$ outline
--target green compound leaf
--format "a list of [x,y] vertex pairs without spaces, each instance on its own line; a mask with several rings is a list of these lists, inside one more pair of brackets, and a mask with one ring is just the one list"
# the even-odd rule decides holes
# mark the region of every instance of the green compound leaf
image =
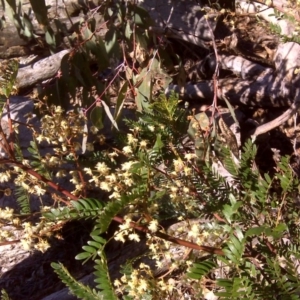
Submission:
[[14,59],[13,59],[1,64],[0,77],[0,95],[4,95],[7,99],[11,94],[14,94],[16,90],[15,86],[17,74],[18,72],[19,64],[18,60]]

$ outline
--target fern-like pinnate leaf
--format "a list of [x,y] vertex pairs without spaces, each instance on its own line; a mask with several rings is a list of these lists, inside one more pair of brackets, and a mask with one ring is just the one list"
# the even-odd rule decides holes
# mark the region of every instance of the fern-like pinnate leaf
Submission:
[[117,215],[120,212],[132,201],[136,198],[136,197],[135,193],[131,195],[122,195],[120,200],[113,202],[113,201],[108,203],[101,212],[97,218],[94,233],[94,235],[98,235],[106,232],[111,222],[113,217]]
[[232,235],[230,238],[230,241],[227,243],[226,248],[223,249],[223,251],[229,260],[237,265],[239,265],[242,258],[242,256],[244,253],[245,245],[244,241],[240,241],[239,239]]
[[0,84],[0,95],[4,95],[7,99],[10,95],[14,93],[16,89],[15,87],[15,83],[19,67],[19,63],[17,59],[12,59],[4,63],[1,63]]
[[234,160],[231,154],[231,150],[227,147],[223,147],[225,146],[221,147],[220,147],[218,155],[218,157],[221,161],[223,163],[224,167],[234,178],[238,178],[239,171],[239,167],[235,161]]
[[239,177],[241,181],[242,184],[246,190],[252,190],[250,191],[256,190],[257,184],[259,181],[259,174],[258,170],[254,170],[253,167],[254,162],[257,151],[257,147],[253,144],[252,143],[250,139],[245,143],[245,144],[243,148],[243,152],[240,163],[240,168]]
[[96,271],[94,272],[95,278],[96,276],[95,281],[97,284],[96,288],[100,289],[101,291],[101,295],[103,295],[105,299],[109,299],[114,300],[118,299],[115,294],[113,286],[110,279],[107,264],[106,258],[102,257],[101,259],[96,259],[95,262],[96,263],[95,267]]
[[23,214],[28,214],[31,212],[30,205],[30,196],[27,190],[25,189],[21,186],[16,186],[15,189],[15,193],[16,199],[20,208],[20,213]]
[[30,147],[28,147],[28,151],[31,155],[31,166],[41,175],[50,180],[51,179],[51,175],[48,170],[45,164],[43,163],[43,159],[39,151],[38,145],[35,140],[34,140],[30,142]]
[[[112,284],[110,280],[108,269],[106,256],[104,251],[104,247],[106,243],[106,240],[97,234],[94,230],[91,234],[92,240],[88,241],[88,245],[82,247],[84,251],[76,256],[75,259],[80,260],[84,260],[84,262],[91,258],[95,261],[95,269],[96,269],[94,273],[95,277],[95,281],[97,284],[96,288],[100,290],[100,293],[105,297],[102,299],[117,299],[115,295],[114,290]],[[98,257],[98,259],[95,258]]]
[[[103,295],[101,291],[92,290],[90,287],[86,286],[79,282],[71,276],[67,269],[60,263],[51,263],[52,268],[53,268],[55,273],[58,275],[62,282],[64,282],[69,289],[72,294],[76,296],[80,299],[87,300],[97,300],[110,299],[114,300],[118,299],[116,297],[104,298],[103,299]],[[105,295],[109,295],[108,293]]]
[[1,289],[1,300],[10,300],[9,295],[7,293],[4,289]]
[[256,296],[255,295],[252,290],[252,286],[251,282],[248,278],[244,277],[240,278],[236,277],[232,279],[218,279],[216,284],[220,287],[224,288],[226,290],[223,292],[216,292],[215,294],[221,298],[219,299],[226,300],[246,300],[250,299],[257,300]]
[[202,277],[208,275],[211,270],[216,267],[216,265],[213,261],[209,260],[207,260],[202,262],[196,263],[194,263],[187,274],[187,276],[193,279],[197,279],[201,280]]
[[280,180],[280,185],[283,190],[284,193],[292,190],[298,182],[299,181],[295,179],[293,175],[293,171],[291,167],[290,166],[290,158],[287,156],[283,157],[282,157],[280,162],[278,164],[278,169],[280,169],[280,171],[276,173],[276,177]]
[[91,198],[87,198],[85,199],[80,199],[77,201],[71,201],[71,207],[66,207],[52,208],[50,211],[43,213],[43,216],[48,219],[53,221],[62,220],[68,220],[68,221],[80,219],[95,218],[99,215],[101,210],[102,210],[104,205],[100,200]]

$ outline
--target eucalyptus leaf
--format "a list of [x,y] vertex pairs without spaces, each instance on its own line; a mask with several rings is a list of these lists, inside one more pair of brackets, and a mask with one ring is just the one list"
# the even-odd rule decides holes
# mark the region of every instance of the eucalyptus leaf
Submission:
[[131,26],[130,22],[128,22],[126,23],[125,32],[125,36],[129,41],[133,32],[131,28]]
[[122,109],[124,104],[127,91],[128,87],[128,81],[125,81],[125,82],[121,88],[118,95],[115,111],[114,118],[116,121],[120,115],[122,111]]
[[94,40],[87,41],[85,44],[85,46],[92,54],[96,56],[99,70],[100,71],[98,72],[103,71],[109,67],[109,61],[108,56],[105,45],[102,39],[99,37],[98,39]]
[[119,44],[117,40],[117,38],[118,34],[116,29],[115,28],[111,28],[106,34],[105,39],[105,43],[106,53],[107,53],[109,57],[119,57],[120,50],[119,49]]
[[46,31],[45,36],[46,43],[50,46],[50,47],[54,49],[56,46],[56,38],[55,34],[51,28],[50,28]]
[[110,109],[106,103],[104,102],[106,101],[101,100],[101,102],[104,108],[105,112],[107,116],[110,120],[115,128],[118,130],[119,130],[117,123],[112,115],[110,111]]
[[31,6],[35,14],[35,16],[39,24],[41,24],[47,27],[49,23],[48,16],[48,9],[45,3],[45,0],[29,0],[29,1],[31,4]]
[[93,124],[95,126],[100,130],[104,128],[103,121],[103,116],[104,110],[103,112],[103,107],[99,106],[95,106],[91,111],[90,116],[91,121]]
[[152,25],[152,21],[148,12],[148,11],[141,7],[141,6],[134,5],[130,7],[132,9],[131,14],[132,14],[134,23],[140,27],[147,28]]
[[139,75],[138,78],[141,82],[137,89],[137,95],[135,99],[137,107],[137,110],[141,112],[142,110],[148,111],[150,103],[151,103],[152,89],[153,86],[151,72],[148,71],[147,68],[144,68]]
[[6,0],[6,1],[10,7],[11,7],[14,12],[16,12],[17,8],[16,4],[16,0]]

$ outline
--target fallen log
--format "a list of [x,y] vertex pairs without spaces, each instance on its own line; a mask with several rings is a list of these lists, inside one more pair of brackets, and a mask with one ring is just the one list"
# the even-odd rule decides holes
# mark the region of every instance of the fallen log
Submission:
[[21,89],[33,86],[35,84],[44,80],[54,77],[60,68],[61,61],[64,56],[69,53],[69,50],[64,50],[60,52],[48,57],[41,60],[35,63],[19,69],[16,82],[17,89]]
[[[9,6],[6,1],[0,3],[0,16],[2,16],[2,20],[3,28],[1,29],[0,42],[0,59],[5,59],[23,56],[31,54],[36,46],[39,36],[43,36],[45,32],[37,21],[31,8],[30,2],[22,1],[20,11],[24,12],[21,14],[22,19],[25,12],[30,21],[33,27],[32,29],[37,38],[27,37],[21,34],[22,28],[18,28],[20,24],[17,19],[21,16],[16,16],[10,6]],[[70,33],[72,30],[72,26],[81,20],[76,16],[82,8],[75,0],[46,0],[45,3],[49,7],[48,14],[50,21],[50,25],[53,31],[57,32],[57,27],[54,18],[59,19],[64,28],[64,34]]]
[[[220,61],[221,67],[235,72],[241,74],[241,78],[226,78],[218,80],[218,86],[217,97],[221,100],[229,99],[230,103],[258,107],[279,107],[290,106],[300,94],[300,75],[297,71],[300,65],[300,45],[292,42],[288,42],[279,46],[274,57],[275,69],[261,67],[244,59],[240,58],[239,59],[230,57]],[[207,81],[202,81],[195,84],[188,83],[183,88],[177,85],[170,85],[166,92],[168,93],[172,90],[179,94],[185,100],[190,100],[197,101],[203,99],[212,101],[214,94],[214,84],[212,80]],[[252,77],[250,80],[247,75],[247,70],[251,73]],[[254,79],[253,80],[253,75],[257,75]]]

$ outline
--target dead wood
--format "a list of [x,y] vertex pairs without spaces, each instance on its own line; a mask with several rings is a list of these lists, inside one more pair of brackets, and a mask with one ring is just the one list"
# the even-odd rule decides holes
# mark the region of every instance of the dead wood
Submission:
[[[300,45],[295,43],[290,42],[279,46],[274,58],[275,69],[260,67],[256,64],[241,58],[219,56],[221,68],[230,70],[241,76],[237,78],[226,78],[218,80],[218,91],[217,95],[220,100],[228,99],[233,104],[261,107],[280,107],[289,106],[293,103],[295,98],[299,96],[300,92],[300,75],[295,73],[300,63]],[[194,84],[188,83],[183,88],[176,85],[170,86],[167,92],[173,90],[186,100],[198,100],[205,99],[211,101],[214,95],[213,80],[203,81]],[[247,77],[247,73],[251,74],[251,79]]]
[[257,128],[250,133],[253,140],[255,140],[257,136],[268,132],[275,128],[276,128],[283,124],[294,115],[296,114],[300,106],[300,100],[298,99],[296,99],[294,103],[292,103],[291,107],[281,115],[277,118],[269,122],[257,127]]
[[39,61],[33,64],[19,69],[17,77],[17,83],[16,81],[17,88],[21,89],[32,86],[37,83],[44,80],[51,78],[56,75],[57,71],[59,70],[62,58],[70,51],[68,50],[64,50],[60,52]]
[[193,0],[170,1],[152,0],[144,0],[141,4],[149,13],[154,22],[155,26],[151,29],[159,33],[163,33],[170,37],[185,41],[206,48],[205,41],[211,41],[213,37],[213,33],[216,27],[216,20],[214,19],[217,15],[212,15],[207,21],[205,17],[206,12],[201,10],[202,7]]
[[[150,29],[157,32],[164,32],[167,36],[189,42],[206,48],[204,41],[210,41],[212,37],[212,33],[211,29],[215,30],[216,22],[213,15],[208,21],[204,18],[205,12],[201,11],[201,7],[192,0],[184,1],[175,1],[145,0],[141,4],[149,13],[154,22],[154,26]],[[83,1],[71,0],[49,0],[45,3],[50,7],[48,13],[50,21],[50,25],[54,32],[58,30],[56,26],[55,19],[59,20],[63,25],[64,29],[62,33],[65,36],[71,33],[74,25],[79,22],[78,15],[83,11],[95,8],[100,4],[95,0],[88,2],[88,8]],[[1,32],[0,41],[0,58],[4,59],[19,56],[28,55],[32,50],[32,43],[34,39],[28,40],[20,37],[11,17],[11,10],[8,4],[5,9],[0,5],[0,15],[4,16],[5,21],[5,25]],[[32,9],[29,17],[32,21],[34,31],[36,35],[41,36],[45,34],[36,20]],[[30,8],[30,2],[22,2],[22,11],[28,13]],[[97,15],[97,28],[104,22],[102,17]],[[104,37],[106,31],[104,28],[99,34]],[[89,14],[81,16],[85,19],[89,19]]]

